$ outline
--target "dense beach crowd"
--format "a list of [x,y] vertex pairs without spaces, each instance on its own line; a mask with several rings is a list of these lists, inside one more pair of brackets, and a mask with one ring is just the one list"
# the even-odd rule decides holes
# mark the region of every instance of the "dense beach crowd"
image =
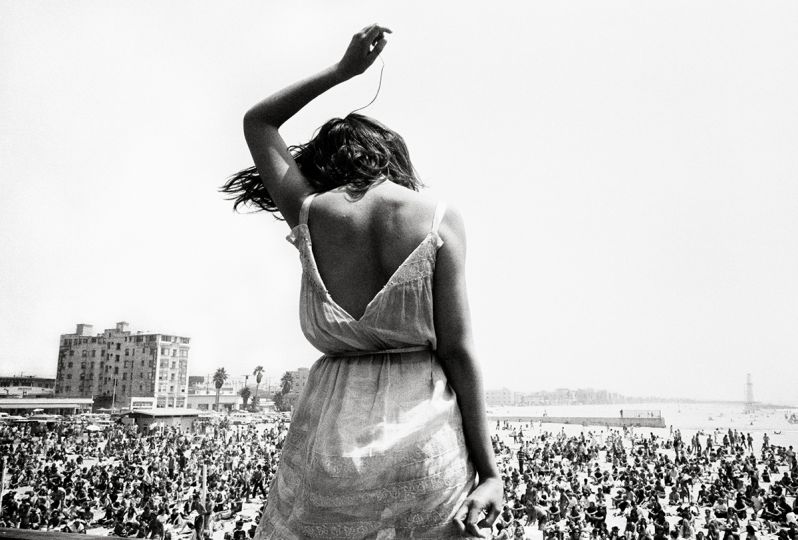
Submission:
[[187,434],[173,428],[138,432],[135,427],[116,426],[104,432],[89,433],[76,426],[62,425],[37,435],[28,426],[0,426],[0,454],[7,457],[7,490],[2,502],[1,527],[21,528],[145,538],[203,538],[206,532],[222,531],[235,540],[251,538],[276,465],[287,426],[279,422],[266,427],[230,426],[224,423]]
[[[505,484],[506,504],[491,532],[495,540],[543,538],[547,540],[662,540],[680,538],[700,540],[753,540],[759,537],[798,540],[797,522],[798,465],[793,448],[773,445],[765,437],[760,446],[750,435],[735,431],[699,433],[683,438],[679,431],[658,435],[630,430],[594,429],[568,434],[525,423],[495,422],[492,439]],[[0,455],[6,456],[7,478],[0,527],[61,531],[144,538],[205,538],[242,540],[252,537],[276,467],[287,424],[282,421],[265,425],[231,426],[224,423],[184,433],[173,428],[140,432],[134,427],[115,426],[103,432],[91,433],[67,423],[36,434],[27,426],[0,426]]]
[[495,425],[494,446],[502,468],[507,502],[495,527],[494,540],[531,538],[533,528],[539,530],[545,539],[567,540],[590,539],[660,540],[680,538],[700,540],[753,540],[761,537],[798,540],[797,514],[798,466],[794,449],[771,444],[766,433],[758,449],[751,434],[732,431],[699,432],[685,438],[678,430],[662,435],[624,430],[594,430],[568,436],[564,431],[556,434],[535,429],[532,425],[503,422]]

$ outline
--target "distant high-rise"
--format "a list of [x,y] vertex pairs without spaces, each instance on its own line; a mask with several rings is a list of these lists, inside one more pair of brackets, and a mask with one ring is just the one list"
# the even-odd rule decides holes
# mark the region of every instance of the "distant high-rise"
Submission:
[[154,404],[158,407],[185,407],[188,382],[188,357],[190,338],[160,333],[130,333],[127,322],[119,322],[114,329],[107,329],[96,335],[92,336],[93,326],[88,324],[77,324],[76,333],[61,335],[55,389],[55,396],[97,398],[108,406],[127,408]]
[[753,412],[756,408],[754,399],[752,378],[749,372],[746,377],[745,394],[745,412]]

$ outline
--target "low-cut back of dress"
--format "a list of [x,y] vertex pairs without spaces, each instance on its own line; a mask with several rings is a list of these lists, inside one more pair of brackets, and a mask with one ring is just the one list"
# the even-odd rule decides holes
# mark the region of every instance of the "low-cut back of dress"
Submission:
[[444,243],[437,231],[446,208],[439,202],[429,232],[369,303],[359,319],[352,316],[332,299],[315,264],[307,221],[313,194],[303,200],[299,222],[287,238],[299,251],[302,268],[300,318],[303,335],[324,354],[312,365],[305,388],[295,407],[280,461],[255,538],[285,540],[315,538],[323,539],[462,538],[451,518],[474,485],[474,470],[467,453],[458,404],[435,354],[436,340],[433,318],[432,289],[437,249]]

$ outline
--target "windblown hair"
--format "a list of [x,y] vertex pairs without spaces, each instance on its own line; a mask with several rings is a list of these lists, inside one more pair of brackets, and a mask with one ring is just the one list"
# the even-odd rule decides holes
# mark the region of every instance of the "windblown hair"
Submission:
[[[334,118],[326,122],[306,144],[292,146],[288,148],[302,173],[317,193],[344,186],[349,196],[356,199],[362,197],[371,186],[383,178],[416,191],[423,187],[411,162],[406,144],[401,136],[378,122],[364,115],[351,113],[344,118]],[[232,195],[228,200],[234,200],[234,211],[241,205],[254,207],[258,211],[272,212],[280,220],[279,210],[262,181],[257,169],[253,166],[236,173],[228,179],[220,191]]]

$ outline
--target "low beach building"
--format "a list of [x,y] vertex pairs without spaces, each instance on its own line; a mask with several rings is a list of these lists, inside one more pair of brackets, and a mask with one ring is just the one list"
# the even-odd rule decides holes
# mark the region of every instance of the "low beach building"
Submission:
[[15,376],[4,376],[0,377],[0,397],[52,397],[54,393],[55,382],[54,378],[41,377],[24,375],[19,375]]
[[71,415],[91,411],[93,400],[89,398],[0,398],[0,412],[4,412],[12,415],[27,415],[39,410],[43,411],[48,414]]
[[194,421],[199,417],[200,411],[192,409],[180,408],[157,408],[153,409],[136,409],[127,414],[127,418],[131,419],[139,428],[146,429],[151,429],[163,427],[177,427],[185,431],[190,431],[193,425]]

